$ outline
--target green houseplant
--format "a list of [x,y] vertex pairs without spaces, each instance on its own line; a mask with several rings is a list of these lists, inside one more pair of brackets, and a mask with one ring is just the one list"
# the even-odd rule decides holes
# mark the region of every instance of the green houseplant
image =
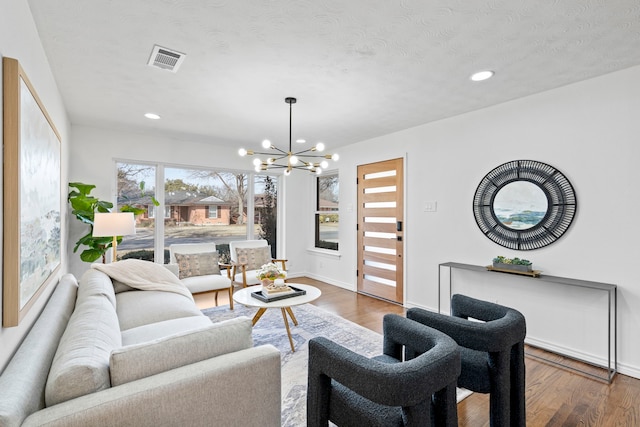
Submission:
[[502,269],[520,271],[528,272],[532,271],[532,265],[531,261],[525,259],[521,259],[517,257],[511,258],[507,258],[503,256],[498,256],[493,259],[493,267],[498,269]]
[[105,262],[105,255],[112,244],[112,237],[92,237],[93,230],[94,216],[96,212],[106,213],[111,211],[114,205],[110,202],[100,200],[89,193],[97,186],[90,184],[86,184],[79,182],[71,182],[67,185],[72,188],[67,197],[72,209],[72,214],[81,222],[89,225],[88,233],[84,235],[77,241],[73,250],[75,254],[81,246],[88,246],[80,254],[81,260],[87,262],[93,262],[100,258]]
[[[67,185],[72,189],[68,195],[68,201],[72,208],[72,214],[81,222],[89,225],[89,231],[77,241],[73,251],[76,253],[81,246],[88,246],[80,254],[81,260],[87,262],[93,262],[101,258],[104,264],[107,252],[112,246],[112,237],[94,237],[93,232],[94,216],[96,212],[103,213],[109,213],[113,207],[113,203],[100,200],[89,193],[97,186],[78,182],[71,182]],[[145,208],[141,208],[128,204],[124,204],[119,211],[123,212],[133,212],[134,216],[145,212]],[[140,182],[140,191],[144,193],[144,188],[145,182]],[[152,201],[156,207],[160,204],[152,195]],[[122,239],[121,235],[117,239],[117,243],[120,244]]]

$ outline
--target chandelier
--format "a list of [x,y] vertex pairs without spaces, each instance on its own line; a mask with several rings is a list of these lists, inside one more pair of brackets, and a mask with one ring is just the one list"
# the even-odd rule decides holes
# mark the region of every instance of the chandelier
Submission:
[[[289,136],[289,144],[288,151],[283,150],[275,146],[269,140],[265,139],[262,143],[262,148],[274,150],[270,152],[259,152],[242,148],[238,152],[240,156],[253,155],[260,155],[267,156],[264,160],[257,157],[253,160],[256,172],[264,171],[272,169],[283,169],[285,177],[289,175],[293,169],[304,169],[316,174],[321,174],[324,169],[327,169],[329,165],[328,160],[336,161],[340,158],[338,154],[316,154],[323,152],[325,147],[321,141],[309,149],[294,152],[292,149],[292,105],[297,102],[297,98],[288,97],[284,100],[290,106]],[[304,140],[297,140],[298,143],[304,143]]]

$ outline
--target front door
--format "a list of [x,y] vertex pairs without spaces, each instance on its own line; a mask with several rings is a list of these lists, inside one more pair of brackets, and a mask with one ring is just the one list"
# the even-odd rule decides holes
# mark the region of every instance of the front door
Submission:
[[367,294],[401,304],[403,303],[403,237],[404,233],[403,208],[403,158],[358,166],[358,239],[358,275],[357,284],[358,292]]

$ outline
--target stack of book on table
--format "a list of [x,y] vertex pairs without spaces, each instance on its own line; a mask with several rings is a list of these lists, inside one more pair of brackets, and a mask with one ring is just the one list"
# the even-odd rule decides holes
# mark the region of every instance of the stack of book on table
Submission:
[[264,302],[270,302],[279,300],[298,296],[306,294],[306,291],[295,287],[286,285],[288,286],[278,286],[280,287],[272,286],[264,287],[259,291],[252,292],[251,296]]

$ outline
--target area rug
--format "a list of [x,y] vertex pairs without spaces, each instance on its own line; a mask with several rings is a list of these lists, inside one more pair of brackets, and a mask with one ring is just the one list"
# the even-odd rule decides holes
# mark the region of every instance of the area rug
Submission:
[[[298,321],[298,326],[290,325],[295,349],[292,353],[280,309],[268,309],[253,328],[254,345],[271,344],[280,350],[282,365],[282,427],[306,426],[306,403],[308,342],[312,337],[323,336],[360,354],[370,357],[380,354],[382,349],[382,335],[312,305],[306,304],[292,308]],[[233,310],[229,310],[229,305],[202,310],[214,323],[239,316],[253,317],[257,309],[236,304]],[[458,389],[458,402],[468,396],[472,392]]]

